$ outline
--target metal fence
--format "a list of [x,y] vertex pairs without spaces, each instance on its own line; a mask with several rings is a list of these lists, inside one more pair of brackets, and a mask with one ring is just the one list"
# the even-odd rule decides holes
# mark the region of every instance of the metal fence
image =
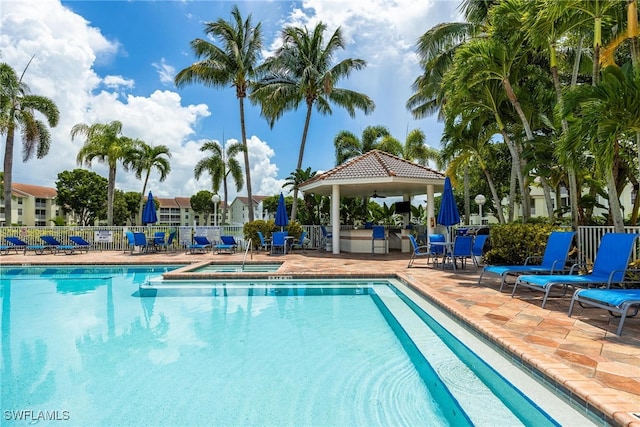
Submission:
[[[12,226],[8,227],[0,227],[0,244],[5,244],[4,237],[15,236],[30,244],[43,244],[40,235],[52,235],[64,244],[68,244],[70,236],[80,236],[92,243],[93,249],[107,251],[126,251],[130,249],[125,235],[125,231],[143,232],[148,236],[153,236],[156,231],[164,231],[168,237],[169,232],[177,227],[161,226],[132,226],[128,227],[116,226],[96,226],[88,227],[66,226],[49,226],[45,227],[37,226]],[[590,226],[588,227],[579,227],[577,234],[577,240],[579,251],[580,262],[593,262],[603,234],[615,231],[612,226]],[[188,244],[192,243],[193,234],[202,234],[210,236],[233,235],[239,243],[244,241],[243,226],[232,226],[210,227],[204,226],[202,227],[178,227],[178,236],[174,244],[176,249],[183,249]],[[302,230],[307,231],[307,237],[310,241],[309,247],[318,248],[323,241],[321,227],[313,225],[305,225]],[[640,226],[624,227],[627,233],[640,233]],[[634,260],[640,258],[640,253],[638,247],[632,256]],[[349,226],[341,226],[342,229],[353,228]]]

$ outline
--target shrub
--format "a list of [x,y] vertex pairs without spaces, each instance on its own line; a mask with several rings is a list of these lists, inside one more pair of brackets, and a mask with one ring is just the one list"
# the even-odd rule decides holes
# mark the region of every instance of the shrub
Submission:
[[496,225],[491,227],[490,234],[491,249],[484,255],[486,263],[496,265],[519,265],[524,263],[527,257],[532,256],[542,256],[544,252],[549,234],[558,228],[552,225],[546,224],[524,224],[512,223],[514,224]]

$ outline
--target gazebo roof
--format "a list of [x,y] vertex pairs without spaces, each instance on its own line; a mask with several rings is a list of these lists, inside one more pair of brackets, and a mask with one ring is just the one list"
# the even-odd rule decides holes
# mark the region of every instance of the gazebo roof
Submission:
[[340,196],[363,197],[369,197],[375,192],[380,196],[400,196],[404,194],[413,195],[426,193],[426,185],[433,184],[436,192],[441,191],[444,185],[445,174],[432,169],[400,158],[379,150],[373,150],[352,159],[330,170],[315,176],[299,186],[300,191],[322,195],[331,195],[333,185],[340,185]]

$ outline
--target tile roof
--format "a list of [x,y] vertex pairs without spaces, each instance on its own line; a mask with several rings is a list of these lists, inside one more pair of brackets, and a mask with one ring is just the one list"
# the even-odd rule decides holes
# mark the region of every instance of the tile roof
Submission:
[[17,194],[15,196],[28,195],[38,198],[52,199],[57,197],[57,191],[55,188],[39,186],[27,184],[16,183],[12,183],[12,192]]

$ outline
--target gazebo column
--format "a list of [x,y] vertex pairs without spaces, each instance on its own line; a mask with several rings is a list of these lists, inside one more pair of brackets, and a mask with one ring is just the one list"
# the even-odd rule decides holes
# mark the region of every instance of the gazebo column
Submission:
[[436,222],[434,206],[435,205],[434,186],[433,184],[427,184],[427,204],[426,208],[428,221],[427,222],[427,235],[433,234],[435,228]]
[[340,254],[340,186],[336,184],[332,185],[331,207],[330,218],[331,216],[332,236],[332,254]]

